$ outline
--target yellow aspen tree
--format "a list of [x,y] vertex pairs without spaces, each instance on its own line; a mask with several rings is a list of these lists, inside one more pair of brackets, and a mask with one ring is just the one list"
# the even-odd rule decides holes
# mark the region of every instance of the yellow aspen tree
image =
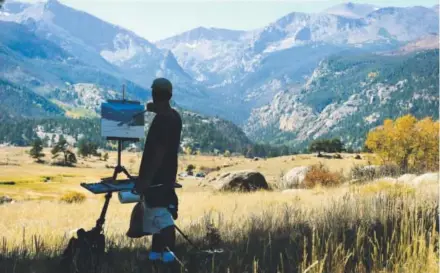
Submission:
[[439,166],[438,162],[439,152],[439,122],[434,121],[429,117],[421,120],[417,123],[415,129],[417,133],[417,149],[414,158],[414,166],[419,169],[428,170],[438,170]]
[[409,166],[408,164],[411,158],[417,147],[417,135],[415,130],[415,126],[417,122],[417,119],[411,115],[406,115],[397,119],[394,124],[394,138],[393,136],[394,144],[394,148],[393,150],[397,152],[394,157],[397,164],[401,166],[404,171],[407,171]]
[[384,163],[392,162],[399,165],[405,172],[411,168],[425,171],[428,170],[438,170],[439,165],[438,161],[439,153],[439,122],[431,120],[433,118],[425,118],[419,121],[411,115],[407,115],[399,118],[394,122],[388,119],[384,121],[383,125],[372,130],[368,133],[365,145],[380,157]]

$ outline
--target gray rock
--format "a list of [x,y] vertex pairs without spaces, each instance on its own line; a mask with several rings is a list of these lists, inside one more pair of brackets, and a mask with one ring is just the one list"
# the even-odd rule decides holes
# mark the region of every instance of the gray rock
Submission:
[[438,182],[439,180],[439,173],[425,173],[425,174],[418,176],[411,182],[411,184],[418,185],[424,182]]
[[413,174],[405,174],[401,176],[396,180],[400,183],[411,183],[417,176]]
[[284,175],[280,182],[280,188],[285,189],[297,188],[302,187],[306,174],[310,167],[306,166],[299,166],[301,167],[296,167],[292,169]]
[[0,205],[3,204],[10,203],[14,202],[14,200],[8,196],[0,196]]
[[253,191],[261,189],[270,189],[264,176],[259,172],[251,170],[246,170],[244,171],[232,172],[223,174],[211,184],[216,190],[227,191]]

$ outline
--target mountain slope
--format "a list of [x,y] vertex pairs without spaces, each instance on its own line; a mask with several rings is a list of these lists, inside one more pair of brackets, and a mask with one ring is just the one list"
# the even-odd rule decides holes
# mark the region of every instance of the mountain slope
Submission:
[[434,49],[438,49],[439,47],[439,35],[437,34],[430,34],[410,42],[397,50],[390,53],[383,53],[386,54],[406,54],[419,51]]
[[13,14],[7,1],[5,8],[6,12],[10,12],[9,16],[1,16],[1,20],[13,21],[30,26],[41,36],[52,41],[68,52],[82,60],[87,60],[90,64],[103,70],[116,72],[114,65],[130,78],[135,73],[143,73],[148,76],[140,84],[149,85],[151,81],[158,73],[174,79],[186,79],[188,75],[181,75],[179,71],[166,71],[161,67],[162,61],[167,53],[156,48],[153,44],[131,32],[103,21],[87,13],[75,10],[62,4],[55,0],[50,0],[45,3],[39,3],[28,6],[24,6]]
[[56,105],[41,96],[40,96],[25,88],[19,87],[4,80],[0,79],[0,103],[1,107],[0,120],[2,122],[12,119],[31,117],[34,118],[38,118],[54,116],[62,116],[65,112]]
[[212,28],[206,28],[200,27],[170,38],[157,42],[158,47],[172,51],[177,57],[179,64],[197,80],[207,85],[211,85],[226,84],[222,81],[233,78],[237,70],[244,70],[239,61],[244,57],[241,47],[246,38],[245,36],[246,32]]
[[322,62],[305,85],[301,88],[294,88],[287,91],[278,93],[270,104],[254,111],[246,127],[246,131],[253,139],[277,142],[288,142],[298,145],[303,145],[312,139],[337,136],[341,138],[350,145],[361,147],[367,130],[382,123],[385,118],[393,118],[410,113],[418,117],[431,116],[438,120],[439,49],[398,56],[363,55],[359,56],[337,56],[329,58]]
[[[23,26],[33,35],[46,42],[51,42],[70,56],[63,60],[45,59],[51,63],[46,70],[50,70],[50,74],[56,73],[55,80],[48,77],[34,77],[52,85],[39,88],[32,86],[45,93],[50,88],[65,88],[64,81],[74,84],[95,84],[97,88],[101,88],[113,90],[121,88],[122,83],[126,82],[132,86],[137,86],[134,92],[136,99],[144,99],[147,95],[154,77],[167,77],[172,81],[175,87],[175,99],[182,105],[191,109],[194,104],[194,109],[205,113],[213,110],[206,106],[207,95],[205,94],[204,87],[193,83],[193,79],[180,66],[171,52],[159,49],[154,45],[132,32],[105,22],[87,13],[75,10],[54,0],[41,3],[19,5],[15,2],[7,1],[4,12],[0,14],[0,22],[14,22]],[[42,60],[32,60],[38,64],[19,63],[15,66],[25,70],[30,66],[46,66],[46,64],[38,63]],[[0,44],[4,38],[0,36]],[[59,78],[67,78],[60,82]],[[129,87],[129,92],[134,91]]]
[[[83,62],[59,47],[54,43],[36,35],[25,26],[11,22],[4,22],[0,21],[0,27],[3,31],[0,41],[0,67],[1,77],[24,87],[31,89],[44,96],[53,99],[58,99],[68,103],[72,102],[67,98],[59,97],[55,96],[56,94],[69,92],[73,94],[72,85],[85,84],[91,87],[102,89],[101,96],[101,100],[115,97],[113,90],[119,90],[124,82],[127,87],[127,95],[132,98],[149,98],[148,91],[124,79],[105,72]],[[84,96],[85,102],[88,96]],[[93,88],[88,89],[92,92]]]
[[[198,28],[159,42],[158,46],[172,51],[183,68],[202,84],[209,86],[210,95],[218,99],[223,99],[227,110],[220,115],[242,125],[252,110],[270,102],[275,94],[292,85],[302,85],[312,73],[319,62],[330,55],[346,52],[357,52],[362,51],[366,53],[385,52],[396,50],[407,43],[433,33],[438,33],[438,13],[430,8],[419,7],[399,8],[380,8],[349,3],[318,14],[310,14],[294,12],[287,15],[261,29],[245,32]],[[350,10],[357,16],[347,16],[341,13],[341,9],[345,11]]]

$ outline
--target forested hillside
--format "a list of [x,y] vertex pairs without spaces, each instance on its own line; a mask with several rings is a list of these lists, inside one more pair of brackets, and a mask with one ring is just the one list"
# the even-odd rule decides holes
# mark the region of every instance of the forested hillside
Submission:
[[[38,138],[42,138],[47,146],[57,141],[59,135],[63,135],[71,144],[75,144],[80,138],[85,137],[88,141],[96,143],[103,148],[113,148],[106,140],[101,137],[100,127],[100,118],[89,118],[73,119],[62,117],[60,118],[22,119],[14,119],[6,120],[0,123],[0,143],[7,143],[13,145],[23,146],[30,145],[32,141]],[[216,150],[223,152],[227,150],[231,152],[242,152],[251,142],[238,127],[230,122],[215,118],[208,118],[189,112],[181,112],[183,121],[182,146],[190,147],[194,151],[199,150],[202,152],[212,152]],[[151,121],[153,115],[148,115],[147,119],[146,134],[148,131],[148,125]]]
[[277,94],[272,103],[254,112],[246,130],[253,139],[275,143],[291,143],[298,147],[305,147],[310,140],[320,138],[339,138],[349,145],[358,148],[362,146],[367,132],[371,129],[383,123],[383,120],[389,118],[393,119],[407,114],[411,114],[418,118],[429,116],[438,120],[439,60],[439,50],[435,49],[406,55],[390,56],[372,54],[349,56],[340,55],[331,57],[321,63],[305,85],[301,88],[296,88]]
[[0,113],[0,123],[6,122],[5,120],[12,118],[28,117],[32,117],[39,118],[37,117],[60,116],[65,112],[59,107],[41,96],[24,87],[20,87],[0,78],[0,104],[1,108]]

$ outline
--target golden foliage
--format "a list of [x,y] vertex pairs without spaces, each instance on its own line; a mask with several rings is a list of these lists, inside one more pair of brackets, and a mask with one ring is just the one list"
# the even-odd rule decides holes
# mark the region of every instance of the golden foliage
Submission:
[[308,188],[313,188],[318,185],[327,187],[340,185],[343,179],[342,175],[336,172],[332,172],[327,169],[324,165],[320,164],[317,165],[314,165],[310,167],[310,168],[307,172],[304,181],[304,185]]
[[380,157],[383,163],[395,163],[405,170],[411,169],[424,170],[438,170],[439,166],[438,162],[439,152],[439,141],[438,137],[439,129],[439,121],[434,121],[429,117],[418,120],[410,114],[399,118],[393,121],[389,119],[385,120],[383,125],[369,132],[365,145]]
[[60,201],[71,204],[74,203],[82,203],[86,200],[86,196],[82,193],[76,192],[69,192],[65,194],[60,198]]

